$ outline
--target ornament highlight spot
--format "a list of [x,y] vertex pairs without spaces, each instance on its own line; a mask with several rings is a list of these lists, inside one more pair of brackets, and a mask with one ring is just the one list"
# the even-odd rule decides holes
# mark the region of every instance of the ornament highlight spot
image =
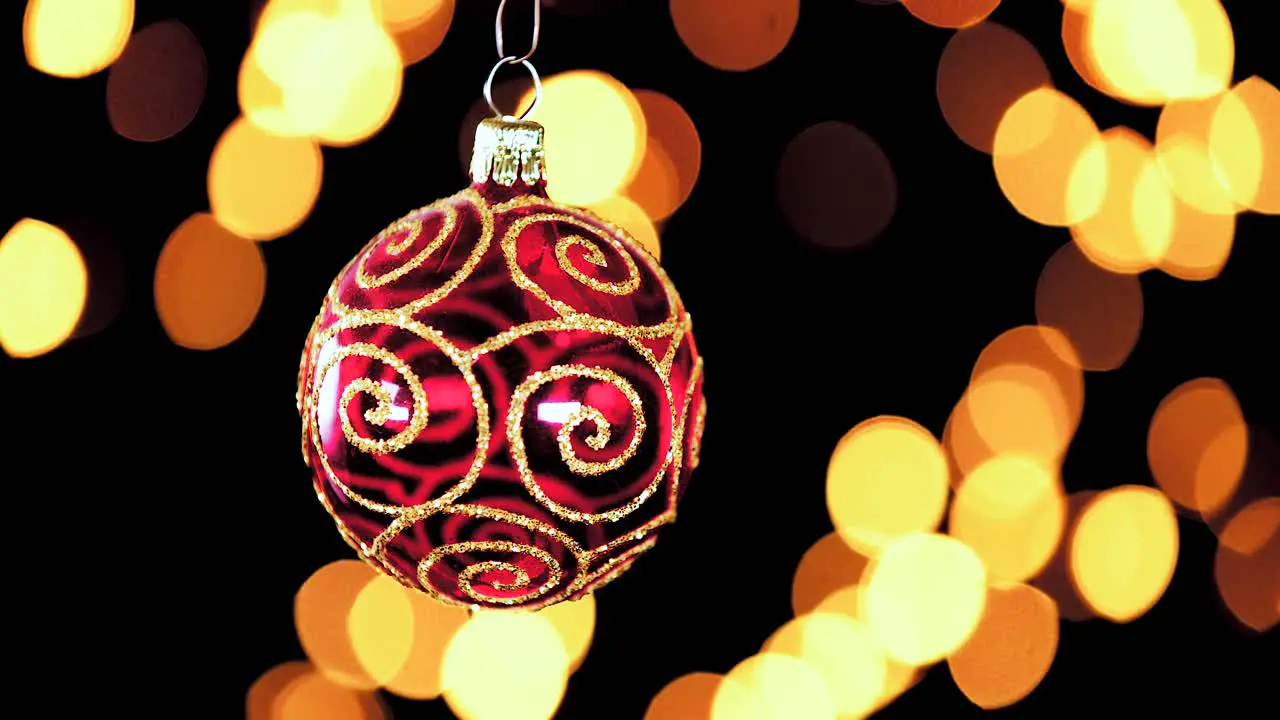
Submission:
[[1071,577],[1082,599],[1099,615],[1118,623],[1130,622],[1146,613],[1161,597],[1172,579],[1178,555],[1179,535],[1174,507],[1160,491],[1144,486],[1127,485],[1111,489],[1096,496],[1082,512],[1070,545],[1070,565]]
[[67,78],[82,78],[101,71],[115,61],[124,51],[133,27],[135,5],[134,0],[28,0],[24,18],[23,35],[24,49],[28,64],[35,69],[53,76]]
[[29,218],[18,221],[0,240],[0,346],[9,356],[28,358],[48,353],[72,336],[82,315],[88,295],[88,271],[80,250],[64,231],[52,225]]

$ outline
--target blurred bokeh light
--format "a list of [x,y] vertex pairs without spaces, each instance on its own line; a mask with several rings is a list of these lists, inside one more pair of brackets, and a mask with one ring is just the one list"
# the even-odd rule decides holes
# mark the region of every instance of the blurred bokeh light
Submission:
[[1036,319],[1040,325],[1058,330],[1069,340],[1072,352],[1064,352],[1060,355],[1065,362],[1078,361],[1083,369],[1097,371],[1115,370],[1123,365],[1137,344],[1143,323],[1144,307],[1142,287],[1137,277],[1109,272],[1092,263],[1074,243],[1066,243],[1048,260],[1038,280],[1035,298]]
[[1018,583],[993,585],[989,588],[983,615],[972,636],[947,661],[952,676],[962,693],[972,702],[983,709],[992,710],[1013,705],[1033,692],[1048,673],[1057,652],[1059,635],[1059,616],[1054,600],[1038,589]]
[[709,720],[719,687],[723,679],[722,675],[704,672],[695,672],[678,677],[662,688],[650,702],[642,720]]
[[345,687],[363,690],[373,690],[379,683],[364,667],[353,645],[348,628],[348,618],[358,596],[379,574],[361,560],[345,559],[332,562],[315,571],[298,590],[294,605],[294,618],[298,639],[311,662],[329,679]]
[[914,533],[896,538],[882,552],[870,570],[864,600],[866,621],[889,655],[905,665],[922,666],[941,660],[964,644],[979,623],[983,613],[987,589],[987,572],[980,557],[961,541],[945,535]]
[[71,337],[83,312],[88,292],[88,277],[85,262],[77,246],[64,231],[50,224],[29,218],[18,221],[0,240],[0,346],[9,356],[29,358],[49,352]]
[[1237,203],[1259,213],[1280,214],[1280,90],[1260,77],[1253,76],[1237,84],[1217,107],[1210,128],[1209,146],[1215,169]]
[[1056,472],[1039,460],[1005,454],[986,461],[965,477],[955,495],[948,525],[949,533],[966,544],[982,558],[992,581],[1022,581],[1034,576],[1049,562],[1060,542],[1065,523],[1066,499]]
[[895,214],[898,195],[898,183],[893,167],[878,143],[856,127],[840,121],[826,121],[810,127],[795,137],[784,151],[778,168],[777,185],[781,206],[792,227],[801,237],[822,248],[840,250],[857,248],[873,240],[883,232]]
[[[719,688],[710,720],[837,720],[835,700],[822,675],[810,665],[794,656],[780,653],[766,652],[749,657],[733,668]],[[746,690],[746,703],[737,690],[738,686]]]
[[670,97],[652,90],[640,90],[633,93],[644,115],[648,135],[644,150],[644,155],[635,175],[626,189],[626,195],[637,203],[654,223],[665,220],[687,200],[697,180],[701,167],[701,141],[696,126],[682,106]]
[[190,349],[210,350],[222,347],[237,339],[251,326],[259,311],[266,290],[266,268],[260,248],[254,243],[226,230],[211,215],[200,213],[187,218],[168,238],[157,262],[154,281],[154,297],[157,312],[164,329],[174,343]]
[[1179,531],[1173,506],[1167,498],[1157,490],[1145,486],[1125,485],[1100,493],[1084,508],[1072,538],[1070,552],[1071,576],[1082,599],[1099,615],[1115,622],[1129,622],[1146,613],[1161,597],[1172,579],[1179,551]]
[[129,39],[134,20],[134,0],[28,0],[24,19],[23,40],[27,61],[35,69],[56,77],[79,78],[94,74],[106,68],[122,54]]
[[438,698],[443,691],[441,670],[444,653],[453,636],[467,621],[469,615],[465,609],[440,603],[426,595],[405,590],[405,594],[412,608],[413,619],[412,647],[399,673],[383,685],[392,694],[415,700],[428,700]]
[[1214,565],[1215,580],[1225,605],[1242,624],[1258,632],[1269,632],[1280,622],[1280,497],[1268,497],[1253,502],[1231,518],[1221,534]]
[[160,141],[178,134],[194,120],[204,99],[207,77],[206,57],[199,40],[186,25],[175,19],[152,24],[134,33],[124,52],[109,70],[107,86],[107,114],[112,128],[123,137],[142,142]]
[[376,0],[381,13],[382,22],[391,35],[400,53],[404,65],[408,66],[427,58],[440,47],[452,23],[455,11],[455,0]]
[[900,0],[901,4],[914,16],[931,25],[944,28],[965,28],[981,22],[999,6],[1001,0]]
[[831,694],[839,718],[864,717],[877,707],[885,693],[888,669],[888,661],[884,648],[864,623],[848,615],[832,613],[817,613],[800,617],[785,625],[769,639],[761,652],[786,654],[797,657],[819,673]]
[[1038,50],[1017,32],[995,22],[984,22],[955,33],[945,47],[939,61],[936,87],[940,106],[947,123],[962,141],[979,151],[990,154],[993,150],[996,130],[1005,111],[1022,96],[1038,87],[1053,86],[1050,74]]
[[937,528],[944,514],[948,493],[948,467],[942,447],[930,432],[907,418],[880,416],[860,423],[843,437],[832,454],[828,468],[826,488],[828,510],[837,532],[858,552],[873,557],[896,538],[915,533],[927,533]]
[[323,171],[323,159],[319,148],[310,138],[282,137],[267,133],[241,117],[230,125],[215,146],[208,173],[209,206],[219,223],[234,233],[251,240],[270,240],[283,236],[303,223],[312,210],[319,194]]
[[726,71],[747,71],[763,66],[781,53],[790,41],[799,20],[800,0],[669,0],[674,27],[683,43],[697,59],[714,68]]
[[823,536],[807,550],[797,567],[792,585],[792,606],[797,617],[816,611],[820,604],[832,594],[840,590],[858,585],[862,580],[869,561],[867,557],[853,550],[836,531]]
[[[648,132],[643,110],[631,91],[613,77],[597,71],[579,70],[558,74],[544,80],[541,103],[529,119],[542,124],[546,130],[545,146],[547,155],[555,158],[554,169],[548,174],[547,193],[557,201],[573,205],[588,206],[619,194],[635,177],[644,156]],[[528,108],[534,99],[531,90],[518,103],[519,108]]]
[[1147,454],[1152,474],[1162,490],[1177,504],[1194,512],[1210,515],[1222,508],[1232,497],[1243,475],[1248,454],[1248,430],[1238,401],[1228,385],[1218,378],[1198,378],[1179,385],[1163,399],[1152,417],[1147,440]]
[[448,645],[443,661],[444,698],[452,711],[464,720],[549,720],[555,713],[563,696],[570,669],[570,657],[561,638],[552,622],[540,613],[489,611],[480,611],[458,630]]

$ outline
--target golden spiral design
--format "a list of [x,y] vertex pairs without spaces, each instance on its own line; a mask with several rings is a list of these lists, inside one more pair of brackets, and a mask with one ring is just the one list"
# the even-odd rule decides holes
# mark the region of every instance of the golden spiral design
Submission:
[[[444,214],[440,229],[430,243],[407,262],[381,275],[370,275],[366,268],[366,264],[376,247],[363,254],[357,264],[357,283],[363,288],[368,289],[380,287],[390,283],[417,269],[433,254],[441,248],[457,227],[458,211],[454,206],[446,203],[436,207]],[[414,245],[421,237],[424,227],[424,219],[420,217],[407,217],[393,224],[379,233],[378,239],[382,241],[395,233],[407,231],[407,235],[398,241],[388,242],[382,246],[382,251],[388,256],[398,256]]]
[[[429,585],[429,572],[435,564],[448,555],[482,552],[498,552],[516,555],[524,554],[535,558],[547,568],[547,578],[541,585],[533,586],[529,573],[513,562],[498,560],[483,561],[467,566],[458,572],[457,582],[459,590],[468,597],[478,603],[496,603],[504,605],[522,605],[538,600],[563,584],[565,573],[559,562],[547,551],[532,545],[507,541],[468,541],[443,545],[434,549],[419,563],[418,580],[424,587]],[[480,575],[497,569],[511,573],[516,578],[512,582],[490,582],[495,589],[502,591],[525,591],[517,595],[506,597],[495,597],[481,594],[475,587],[475,581]]]
[[343,317],[316,338],[317,354],[342,331],[356,328],[383,325],[395,327],[428,342],[448,357],[469,388],[476,416],[477,434],[475,457],[465,476],[442,496],[418,506],[403,507],[376,502],[360,495],[342,481],[332,467],[319,438],[319,394],[328,373],[347,357],[357,356],[371,358],[390,366],[404,381],[413,396],[411,415],[405,429],[390,438],[376,440],[360,436],[352,425],[346,409],[357,394],[371,395],[379,404],[365,413],[366,420],[375,425],[383,425],[390,420],[392,397],[380,384],[368,378],[356,378],[343,388],[338,408],[344,437],[354,447],[365,453],[383,455],[404,449],[418,438],[428,424],[428,399],[421,380],[398,355],[370,343],[357,342],[337,348],[313,374],[310,392],[308,425],[319,463],[330,482],[353,501],[376,512],[404,517],[404,513],[428,511],[446,505],[459,497],[474,485],[485,463],[490,439],[490,418],[489,407],[473,370],[471,358],[453,345],[437,330],[397,313],[362,312]]
[[[502,239],[501,244],[512,279],[520,287],[546,303],[563,316],[573,315],[580,312],[564,301],[556,299],[527,275],[518,260],[518,243],[520,235],[531,225],[539,223],[558,223],[576,227],[587,235],[600,236],[602,232],[583,217],[563,212],[547,212],[528,215],[513,221]],[[629,295],[640,286],[641,277],[627,244],[617,237],[607,236],[602,237],[623,260],[629,277],[621,283],[607,283],[587,276],[572,264],[567,254],[570,247],[579,246],[585,248],[585,260],[602,268],[608,264],[604,252],[596,243],[580,235],[570,235],[557,241],[555,251],[559,266],[570,276],[595,290],[613,295]]]
[[630,254],[624,250],[619,252],[628,272],[627,280],[617,283],[602,281],[585,274],[574,265],[568,254],[569,249],[573,247],[582,247],[584,251],[583,259],[595,266],[603,268],[608,266],[608,260],[603,250],[595,243],[589,239],[580,235],[571,235],[560,238],[556,243],[555,252],[558,263],[564,272],[586,286],[598,292],[618,296],[626,296],[636,291],[640,284],[641,278],[639,270]]
[[603,450],[611,435],[610,425],[603,413],[596,408],[584,405],[570,415],[559,431],[557,437],[561,458],[573,473],[583,476],[595,476],[618,469],[627,463],[637,452],[647,426],[642,400],[632,385],[616,372],[602,368],[574,364],[553,366],[547,370],[533,373],[522,382],[513,393],[510,404],[507,434],[511,454],[518,473],[527,490],[546,508],[563,519],[591,524],[616,521],[634,511],[657,490],[666,471],[666,465],[655,475],[655,479],[631,502],[619,508],[601,513],[585,513],[571,509],[552,500],[538,483],[529,465],[528,453],[523,438],[523,419],[528,400],[538,389],[547,383],[570,377],[584,377],[610,384],[625,396],[630,406],[635,430],[630,441],[620,454],[602,463],[580,459],[572,445],[572,434],[582,424],[589,421],[595,425],[596,433],[585,441],[595,450]]

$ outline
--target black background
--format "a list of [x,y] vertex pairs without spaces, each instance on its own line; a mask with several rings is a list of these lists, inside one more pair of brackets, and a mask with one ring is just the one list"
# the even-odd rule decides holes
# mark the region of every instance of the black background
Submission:
[[[22,3],[10,0],[3,15],[4,189],[0,226],[31,216],[72,231],[95,267],[123,268],[122,302],[105,329],[32,361],[0,357],[0,441],[10,563],[7,653],[24,680],[13,692],[59,718],[78,708],[165,717],[237,717],[253,679],[279,662],[303,657],[292,624],[293,593],[315,568],[350,553],[317,503],[299,455],[294,390],[301,344],[332,276],[383,224],[465,184],[457,147],[461,124],[492,62],[493,0],[463,0],[442,48],[407,71],[403,98],[388,128],[358,147],[325,151],[325,183],[315,212],[299,231],[263,246],[269,268],[266,299],[254,326],[232,346],[208,353],[170,344],[153,310],[152,274],[163,240],[188,214],[207,210],[206,168],[214,143],[237,114],[236,76],[251,30],[251,2],[139,2],[136,27],[176,16],[200,37],[210,62],[208,98],[194,123],[173,139],[146,145],[115,136],[106,120],[104,73],[75,82],[44,76],[25,66],[20,40]],[[827,459],[838,438],[860,420],[883,412],[911,417],[939,434],[981,348],[1004,329],[1033,322],[1038,271],[1069,234],[1026,221],[1001,197],[988,158],[959,142],[941,117],[934,90],[937,59],[951,32],[927,26],[901,10],[842,0],[805,2],[794,38],[777,60],[754,72],[722,73],[693,59],[672,28],[665,2],[636,0],[596,16],[547,10],[537,64],[545,74],[579,67],[605,70],[632,87],[657,89],[681,103],[701,130],[704,164],[694,195],[666,226],[662,261],[695,316],[712,409],[702,459],[678,522],[647,557],[601,595],[591,655],[569,684],[559,718],[638,718],[661,687],[686,671],[727,671],[790,617],[790,578],[805,548],[830,529],[823,492]],[[1230,263],[1214,282],[1186,283],[1153,273],[1143,277],[1147,319],[1137,349],[1121,370],[1088,376],[1085,418],[1064,470],[1068,491],[1150,481],[1144,439],[1153,408],[1171,388],[1196,376],[1218,376],[1234,387],[1248,420],[1274,433],[1280,421],[1275,275],[1280,262],[1280,219],[1245,215]],[[1212,587],[1213,535],[1187,518],[1177,572],[1165,598],[1145,617],[1128,625],[1066,624],[1052,672],[1033,696],[1003,714],[1027,718],[1077,712],[1216,710],[1215,717],[1272,717],[1277,663],[1273,641],[1240,631]],[[851,122],[882,142],[900,181],[898,213],[886,234],[870,249],[842,256],[809,248],[794,236],[777,208],[773,169],[788,140],[825,119]],[[1060,3],[1008,1],[991,18],[1020,31],[1042,51],[1058,86],[1082,102],[1103,128],[1124,123],[1151,137],[1158,112],[1125,107],[1092,91],[1070,70],[1059,39]],[[1228,2],[1237,39],[1237,78],[1276,72],[1274,41],[1262,4]],[[977,716],[942,667],[883,712],[884,717]],[[391,703],[397,717],[451,717],[444,705]]]

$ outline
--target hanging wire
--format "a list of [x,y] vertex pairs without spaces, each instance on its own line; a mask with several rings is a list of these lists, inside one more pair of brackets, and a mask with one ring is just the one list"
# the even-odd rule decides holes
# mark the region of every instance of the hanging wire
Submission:
[[542,0],[533,0],[532,37],[528,52],[521,56],[509,56],[505,48],[504,28],[503,29],[507,0],[500,0],[495,21],[495,38],[498,57],[507,60],[506,64],[517,64],[524,63],[530,60],[537,50],[540,38],[542,5]]

